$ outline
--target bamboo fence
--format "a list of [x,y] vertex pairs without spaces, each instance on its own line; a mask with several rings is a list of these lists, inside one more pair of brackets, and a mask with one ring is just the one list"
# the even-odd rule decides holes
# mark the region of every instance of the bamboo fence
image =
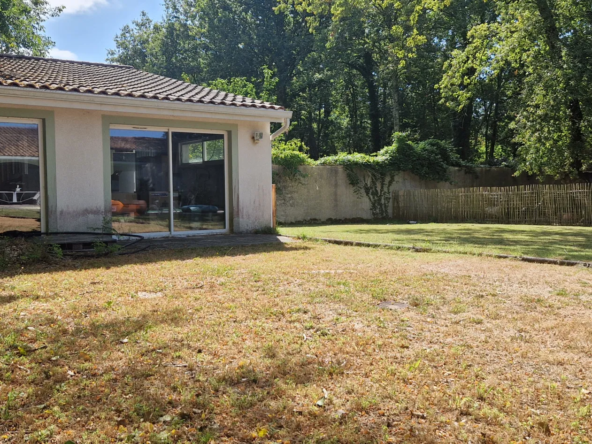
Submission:
[[393,219],[426,222],[475,222],[509,224],[588,226],[592,225],[592,184],[585,183],[558,185],[532,185],[512,187],[500,187],[449,189],[401,190],[393,193]]

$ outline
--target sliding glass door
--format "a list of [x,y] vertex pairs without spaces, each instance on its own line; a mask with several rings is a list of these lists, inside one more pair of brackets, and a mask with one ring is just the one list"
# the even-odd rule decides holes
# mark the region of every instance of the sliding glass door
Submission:
[[168,131],[157,131],[114,129],[111,133],[111,176],[113,228],[118,232],[125,233],[151,233],[168,232],[170,228],[169,219],[170,200],[169,185],[169,154]]
[[13,232],[42,232],[43,170],[43,163],[41,153],[40,123],[35,121],[15,120],[4,120],[0,119],[0,233]]
[[177,198],[174,209],[174,231],[179,232],[210,230],[224,230],[226,226],[226,189],[225,166],[225,147],[224,134],[208,134],[177,132],[172,132],[173,185],[173,190]]
[[170,130],[112,128],[111,133],[111,174],[113,228],[119,233],[186,233],[212,231],[225,231],[227,227],[226,142],[225,133],[193,132]]

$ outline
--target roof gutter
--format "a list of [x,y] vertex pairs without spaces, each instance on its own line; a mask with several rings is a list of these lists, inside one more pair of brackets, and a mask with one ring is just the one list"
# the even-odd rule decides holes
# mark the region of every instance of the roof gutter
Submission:
[[290,118],[284,118],[282,127],[271,135],[271,141],[273,141],[281,135],[288,132],[290,127],[290,122],[291,122]]

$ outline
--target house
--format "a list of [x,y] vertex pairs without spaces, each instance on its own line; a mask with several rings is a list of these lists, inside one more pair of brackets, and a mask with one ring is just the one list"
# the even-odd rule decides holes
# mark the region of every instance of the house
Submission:
[[[26,56],[0,55],[0,231],[86,232],[109,226],[120,232],[159,236],[250,232],[272,224],[272,185],[271,140],[288,128],[291,112],[272,104],[199,86],[137,70],[129,66],[58,60]],[[271,123],[282,124],[277,133],[271,134]]]

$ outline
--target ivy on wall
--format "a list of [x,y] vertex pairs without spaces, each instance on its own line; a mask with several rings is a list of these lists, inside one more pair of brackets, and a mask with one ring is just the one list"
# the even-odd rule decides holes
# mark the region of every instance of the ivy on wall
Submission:
[[286,177],[296,178],[300,175],[299,167],[303,165],[331,165],[344,167],[350,184],[359,197],[366,196],[370,203],[373,217],[379,219],[388,218],[390,205],[392,197],[392,187],[398,174],[407,171],[412,173],[422,179],[439,182],[450,181],[448,167],[470,167],[463,162],[450,144],[439,140],[429,140],[417,143],[412,142],[406,134],[398,133],[394,137],[393,144],[374,154],[365,154],[359,153],[349,154],[341,153],[337,155],[323,158],[315,162],[310,159],[306,153],[306,148],[298,139],[287,142],[274,143],[273,154],[273,164],[282,166]]

